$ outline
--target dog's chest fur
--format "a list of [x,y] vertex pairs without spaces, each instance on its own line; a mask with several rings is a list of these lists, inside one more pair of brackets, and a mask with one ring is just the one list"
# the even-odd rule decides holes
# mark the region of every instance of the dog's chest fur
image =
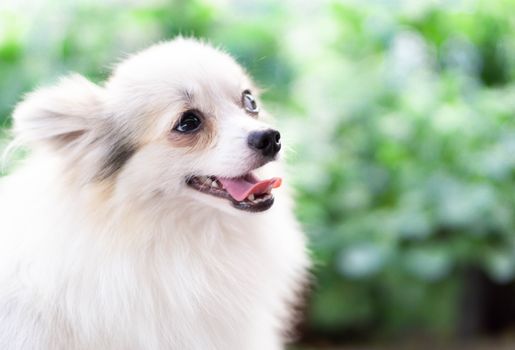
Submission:
[[[77,203],[69,202],[52,203],[44,201],[23,206],[11,205],[9,209],[13,212],[5,227],[11,232],[2,232],[0,288],[0,344],[2,349],[274,349],[281,348],[281,329],[302,278],[306,262],[303,240],[289,211],[279,204],[268,213],[235,217],[212,209],[196,210],[186,207],[152,219],[135,217],[121,219],[114,216],[108,223],[90,225],[86,214],[78,212]],[[30,217],[29,221],[19,221],[24,217]]]

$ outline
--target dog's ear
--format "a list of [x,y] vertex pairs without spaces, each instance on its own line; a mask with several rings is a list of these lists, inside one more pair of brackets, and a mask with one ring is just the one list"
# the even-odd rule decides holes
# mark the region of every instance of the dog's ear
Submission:
[[100,132],[105,122],[103,96],[103,88],[78,75],[72,75],[61,79],[57,85],[40,89],[27,95],[25,99],[17,106],[13,114],[14,122],[14,130],[19,141],[24,144],[44,143],[58,149],[79,143],[87,139],[95,139],[95,132]]

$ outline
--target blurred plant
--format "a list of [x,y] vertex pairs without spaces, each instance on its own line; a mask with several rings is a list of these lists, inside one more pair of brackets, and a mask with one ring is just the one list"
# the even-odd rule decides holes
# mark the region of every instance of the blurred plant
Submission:
[[[415,329],[448,334],[454,330],[458,311],[457,299],[465,267],[478,266],[500,283],[513,281],[515,270],[515,63],[509,57],[515,50],[515,23],[509,14],[515,10],[515,3],[511,1],[442,3],[413,11],[407,6],[390,7],[378,2],[356,3],[333,3],[325,10],[324,25],[317,23],[302,33],[308,43],[324,38],[308,56],[309,61],[292,59],[298,72],[292,99],[302,102],[306,119],[299,125],[296,167],[300,202],[299,213],[312,236],[314,253],[320,263],[317,292],[312,305],[310,322],[321,331],[346,329],[385,332]],[[289,54],[296,58],[300,49],[293,39]]]

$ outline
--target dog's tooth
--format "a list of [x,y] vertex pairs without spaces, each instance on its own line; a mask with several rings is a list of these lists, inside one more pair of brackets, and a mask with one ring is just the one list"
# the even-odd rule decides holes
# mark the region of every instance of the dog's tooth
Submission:
[[212,180],[208,178],[207,177],[204,183],[205,185],[210,186],[212,185]]
[[253,194],[251,194],[247,197],[249,201],[254,201],[255,198]]
[[215,181],[212,181],[211,186],[215,188],[219,188],[220,187],[217,180],[213,180]]

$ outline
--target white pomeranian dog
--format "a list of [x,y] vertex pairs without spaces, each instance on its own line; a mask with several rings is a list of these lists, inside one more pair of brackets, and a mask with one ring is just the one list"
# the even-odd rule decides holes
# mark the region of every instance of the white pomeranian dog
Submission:
[[309,263],[302,234],[292,212],[292,202],[281,184],[282,176],[277,160],[281,147],[280,133],[266,123],[267,116],[260,105],[255,86],[241,67],[228,55],[206,44],[190,39],[179,38],[152,47],[130,57],[118,65],[105,85],[99,86],[78,75],[67,76],[54,86],[40,89],[28,95],[14,110],[14,142],[31,148],[31,154],[17,171],[0,181],[0,349],[60,350],[89,349],[170,349],[271,350],[284,348],[285,333],[292,318],[292,307],[304,281]]

